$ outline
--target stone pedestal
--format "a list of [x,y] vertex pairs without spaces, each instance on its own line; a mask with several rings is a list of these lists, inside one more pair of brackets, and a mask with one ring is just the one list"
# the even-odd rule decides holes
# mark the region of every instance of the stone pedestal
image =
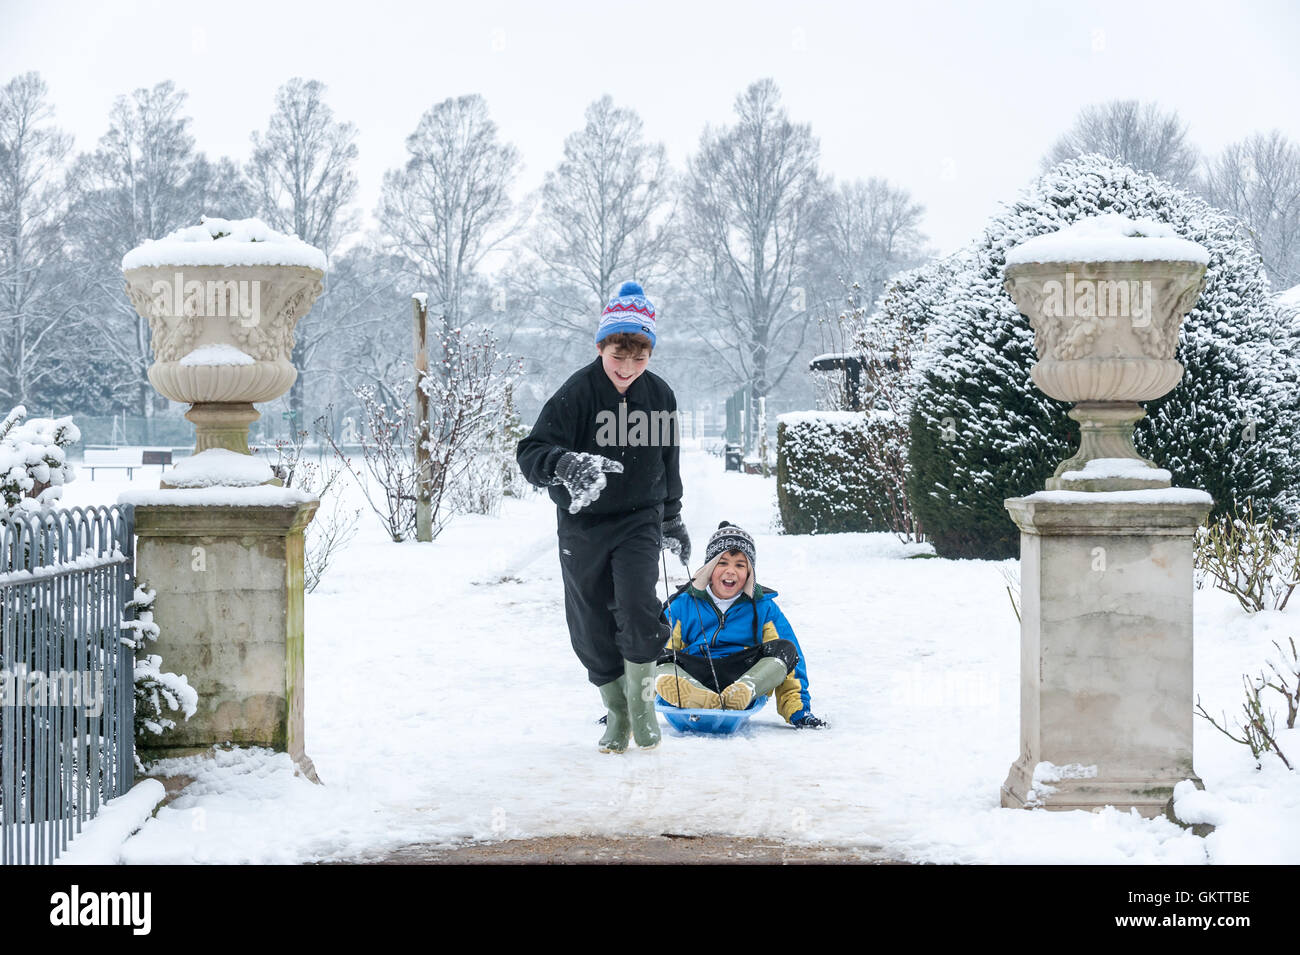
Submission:
[[247,439],[250,425],[261,417],[251,402],[195,402],[184,416],[196,426],[196,454],[210,449],[219,448],[243,454],[250,454]]
[[[1106,805],[1152,817],[1165,812],[1177,782],[1196,778],[1193,769],[1193,547],[1195,530],[1209,514],[1213,502],[1203,491],[1175,490],[1108,493],[1042,493],[1004,502],[1021,531],[1021,752],[1001,790],[1001,805],[1016,808],[1038,805],[1051,809],[1095,809]],[[1034,785],[1035,769],[1043,762],[1066,768],[1049,786]]]
[[199,695],[198,713],[160,736],[143,758],[194,755],[226,741],[243,746],[262,746],[289,753],[306,776],[317,782],[315,770],[303,747],[304,615],[303,587],[304,529],[316,511],[317,501],[260,506],[145,504],[136,505],[137,578],[157,590],[153,615],[161,631],[155,646],[167,670],[185,674]]

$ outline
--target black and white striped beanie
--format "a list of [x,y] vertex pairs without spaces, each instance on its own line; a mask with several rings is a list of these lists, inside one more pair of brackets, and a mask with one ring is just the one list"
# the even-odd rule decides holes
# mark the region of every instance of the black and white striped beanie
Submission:
[[744,553],[752,566],[755,562],[756,550],[753,538],[744,530],[728,521],[722,521],[715,532],[710,538],[706,547],[705,558],[706,563],[710,563],[721,554],[731,551],[738,551]]

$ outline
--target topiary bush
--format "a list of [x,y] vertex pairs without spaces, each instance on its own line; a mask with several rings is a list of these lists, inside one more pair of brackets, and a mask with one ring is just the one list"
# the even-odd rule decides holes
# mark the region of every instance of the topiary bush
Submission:
[[868,430],[883,423],[878,416],[846,411],[790,412],[777,418],[777,481],[778,505],[785,534],[811,534],[891,530],[891,512],[883,478],[870,466],[872,442]]
[[960,268],[946,273],[934,268],[926,293],[933,306],[925,346],[916,363],[916,393],[909,425],[909,498],[939,555],[1001,559],[1018,554],[1019,533],[1003,507],[1003,499],[1040,490],[1053,468],[1077,447],[1077,425],[1065,416],[1069,405],[1047,397],[1033,385],[1028,372],[1036,360],[1032,330],[1003,288],[1005,253],[1024,240],[1102,213],[1151,218],[1172,225],[1179,235],[1203,245],[1210,255],[1205,291],[1183,323],[1177,357],[1187,369],[1181,382],[1166,397],[1150,403],[1135,433],[1138,451],[1172,472],[1175,486],[1202,488],[1214,496],[1216,515],[1253,504],[1256,513],[1270,513],[1287,526],[1299,516],[1297,432],[1300,427],[1300,389],[1295,388],[1295,330],[1279,322],[1260,261],[1234,219],[1173,186],[1119,162],[1094,155],[1063,161],[1042,176],[1016,201],[992,219]]

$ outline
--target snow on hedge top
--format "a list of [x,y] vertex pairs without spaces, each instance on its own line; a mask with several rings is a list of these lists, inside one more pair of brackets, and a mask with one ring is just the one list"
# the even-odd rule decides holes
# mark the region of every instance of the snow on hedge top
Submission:
[[1300,284],[1278,293],[1275,298],[1275,302],[1280,306],[1287,308],[1293,308],[1300,309]]
[[127,253],[122,260],[123,270],[145,267],[188,266],[247,266],[270,265],[304,266],[325,271],[326,261],[324,253],[296,236],[278,233],[256,218],[233,220],[202,216],[200,225],[181,228],[158,240],[149,240]]
[[808,426],[850,428],[867,428],[872,421],[878,422],[894,420],[894,413],[881,409],[873,409],[869,411],[834,410],[813,410],[786,412],[777,416],[778,423],[790,427]]
[[1005,264],[1119,261],[1182,261],[1209,264],[1208,251],[1199,244],[1179,237],[1170,225],[1145,218],[1135,219],[1112,213],[1082,219],[1053,233],[1033,237],[1017,245],[1006,253]]
[[272,479],[273,475],[267,462],[259,457],[218,448],[212,448],[183,459],[163,475],[164,482],[174,488],[227,487],[247,487],[261,485]]

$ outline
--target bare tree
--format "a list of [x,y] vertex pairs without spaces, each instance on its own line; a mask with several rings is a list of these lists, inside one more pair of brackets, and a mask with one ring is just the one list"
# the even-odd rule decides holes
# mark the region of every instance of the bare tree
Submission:
[[335,122],[331,108],[322,101],[326,87],[317,80],[306,81],[296,77],[283,84],[276,93],[276,107],[265,134],[252,133],[254,151],[247,171],[256,191],[258,214],[273,228],[296,235],[331,256],[340,240],[356,228],[357,217],[351,207],[356,197],[358,185],[354,165],[357,158],[356,129],[352,124]]
[[68,296],[58,294],[68,277],[61,268],[62,250],[60,231],[65,210],[62,187],[55,180],[71,147],[71,137],[48,124],[53,112],[46,102],[47,87],[36,72],[17,76],[0,89],[0,406],[30,403],[54,366],[50,359],[57,340],[57,328],[68,318]]
[[393,250],[410,260],[418,272],[421,284],[430,294],[430,311],[444,317],[449,328],[459,327],[466,317],[465,298],[468,284],[486,256],[520,227],[510,222],[513,206],[508,193],[521,163],[515,147],[497,142],[497,125],[489,118],[486,103],[479,94],[446,99],[426,112],[406,142],[409,158],[404,168],[385,173],[378,215],[382,229]]
[[779,92],[771,78],[754,83],[735,100],[738,124],[717,131],[706,126],[698,152],[688,160],[683,236],[685,250],[714,323],[704,337],[737,381],[749,386],[756,401],[774,389],[797,360],[811,320],[801,283],[817,228],[825,215],[828,187],[818,172],[819,145],[808,126],[791,123],[779,102]]
[[841,184],[832,195],[824,228],[825,253],[822,257],[845,283],[856,283],[855,300],[870,309],[882,292],[888,278],[898,272],[919,265],[925,258],[925,236],[919,231],[924,209],[904,188],[892,186],[881,177]]
[[402,271],[405,265],[398,257],[377,252],[369,243],[360,243],[337,257],[330,267],[331,297],[329,319],[333,327],[328,347],[313,353],[312,364],[314,371],[308,393],[317,409],[333,403],[345,410],[353,409],[355,393],[364,384],[411,379],[399,369],[412,361],[409,292],[410,277]]
[[1258,133],[1242,141],[1229,145],[1208,168],[1205,192],[1211,203],[1233,213],[1242,220],[1254,246],[1261,256],[1273,288],[1281,290],[1300,284],[1300,148],[1276,129],[1269,133]]
[[146,440],[158,397],[145,376],[150,361],[149,328],[122,293],[121,257],[146,239],[157,239],[182,226],[198,224],[201,213],[235,217],[248,212],[250,200],[237,167],[228,158],[212,163],[194,149],[194,138],[189,134],[190,119],[182,113],[186,94],[167,81],[116,99],[110,113],[110,126],[94,153],[79,156],[70,174],[67,187],[72,203],[69,215],[68,247],[83,282],[84,305],[96,318],[90,325],[99,331],[99,342],[117,362],[125,382],[129,381],[139,413],[146,418]]
[[616,282],[625,277],[653,283],[665,267],[671,232],[671,176],[663,145],[643,142],[641,119],[632,109],[616,108],[607,94],[587,107],[584,128],[566,137],[562,162],[545,177],[537,225],[531,246],[558,287],[559,296],[548,297],[552,321],[583,335],[591,335],[594,315],[599,315]]
[[[323,101],[325,86],[318,81],[293,78],[280,87],[276,94],[276,106],[265,134],[252,133],[253,153],[247,172],[257,199],[258,214],[274,229],[294,234],[323,251],[331,261],[340,241],[356,228],[357,218],[353,205],[359,188],[354,167],[357,159],[356,130],[352,124],[335,122],[331,108]],[[331,268],[326,275],[324,292],[296,328],[292,360],[300,372],[289,394],[289,404],[298,428],[303,424],[305,382],[308,375],[316,372],[315,353],[344,327],[335,314],[335,285],[353,273],[335,274]]]
[[1089,106],[1080,111],[1073,127],[1055,143],[1043,161],[1043,167],[1047,168],[1063,160],[1087,153],[1099,153],[1179,185],[1192,187],[1200,159],[1198,151],[1187,139],[1188,128],[1175,111],[1165,113],[1154,103],[1142,103],[1136,100],[1114,100]]

